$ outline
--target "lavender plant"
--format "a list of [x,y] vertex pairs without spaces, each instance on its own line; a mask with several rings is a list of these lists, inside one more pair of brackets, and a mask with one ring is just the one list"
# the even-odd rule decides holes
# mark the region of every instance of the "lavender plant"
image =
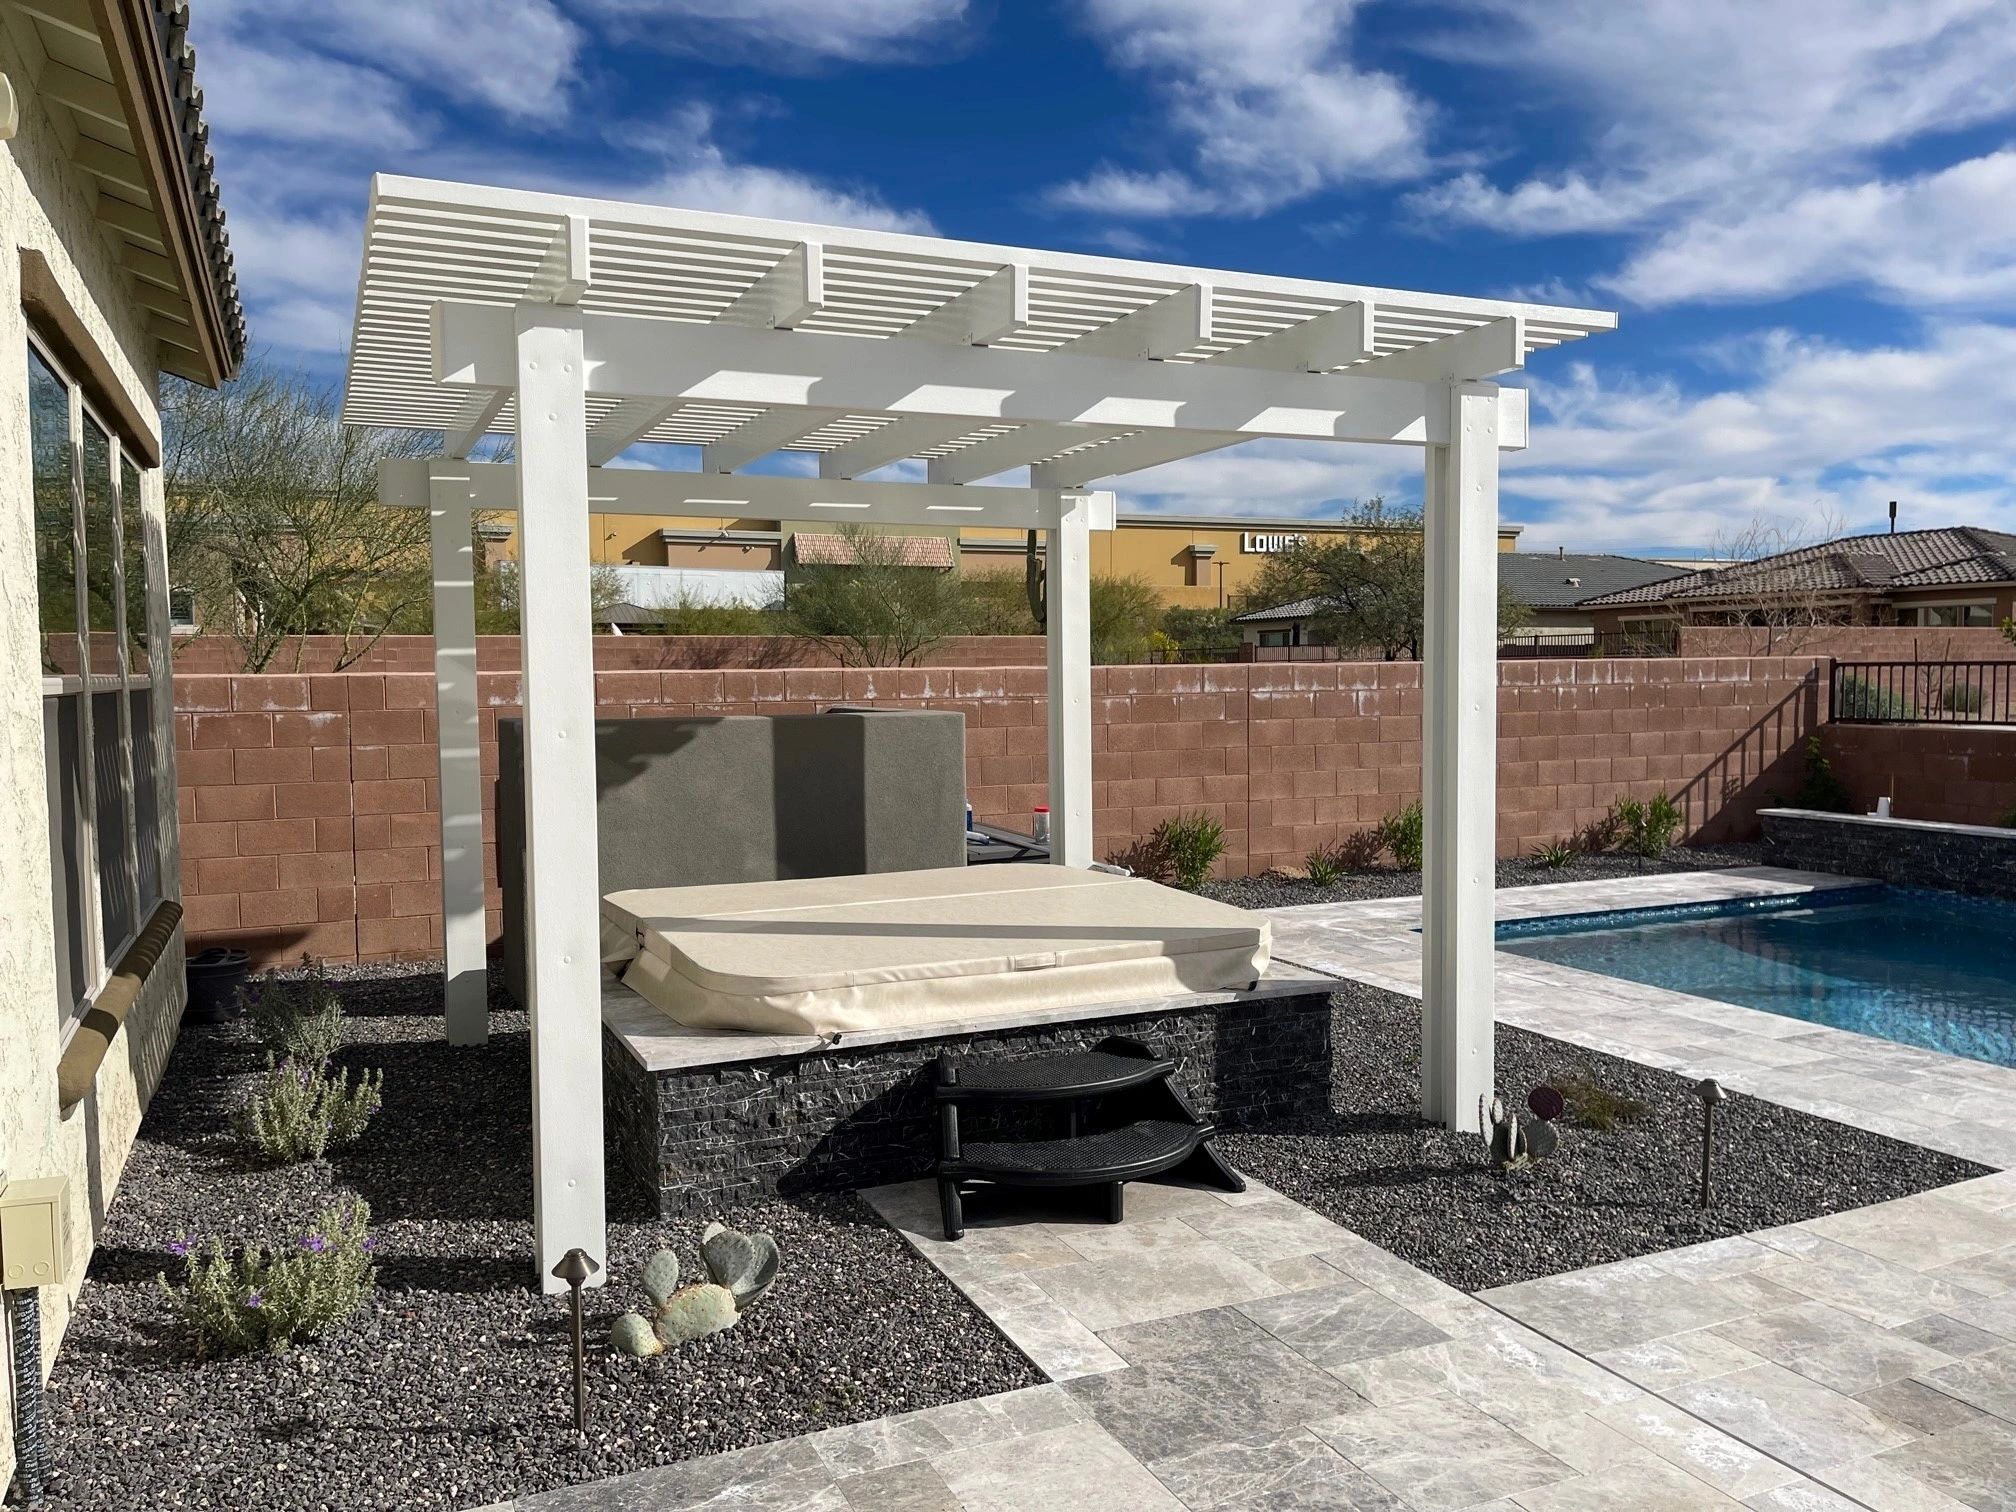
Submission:
[[160,1274],[158,1284],[194,1335],[203,1353],[284,1352],[292,1343],[318,1335],[355,1312],[375,1287],[368,1204],[348,1195],[321,1213],[291,1248],[269,1248],[255,1243],[232,1255],[214,1238],[198,1255],[190,1242],[179,1242],[170,1248],[185,1259],[185,1277],[178,1286]]
[[343,1013],[341,1000],[326,976],[304,956],[303,974],[292,978],[268,972],[243,992],[247,1018],[259,1040],[279,1057],[318,1066],[327,1061],[341,1045]]
[[366,1070],[353,1083],[348,1072],[319,1063],[289,1059],[276,1061],[269,1051],[266,1076],[238,1109],[237,1126],[240,1136],[273,1163],[291,1163],[322,1158],[328,1150],[344,1148],[359,1139],[382,1104],[382,1073]]

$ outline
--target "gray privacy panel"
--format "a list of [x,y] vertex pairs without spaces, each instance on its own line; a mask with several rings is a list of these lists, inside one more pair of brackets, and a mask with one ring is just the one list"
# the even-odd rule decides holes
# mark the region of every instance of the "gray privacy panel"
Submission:
[[[596,895],[627,888],[715,884],[964,866],[964,716],[935,710],[811,715],[609,720],[596,723],[599,873]],[[521,719],[500,719],[496,822],[506,984],[525,1001],[524,786]]]

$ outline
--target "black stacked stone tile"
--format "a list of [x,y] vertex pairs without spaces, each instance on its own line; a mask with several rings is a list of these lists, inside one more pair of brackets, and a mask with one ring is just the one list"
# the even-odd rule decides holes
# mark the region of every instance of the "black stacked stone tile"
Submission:
[[1771,865],[1876,879],[1899,886],[1942,889],[1978,896],[2016,900],[2016,831],[1796,810],[1768,810],[1761,814],[1765,860]]
[[[619,1171],[630,1198],[670,1217],[798,1191],[851,1189],[930,1175],[936,1150],[936,1106],[931,1096],[930,1069],[941,1051],[958,1057],[1026,1059],[1093,1047],[1111,1035],[1131,1036],[1178,1065],[1176,1080],[1203,1116],[1225,1128],[1250,1127],[1327,1111],[1331,1075],[1329,996],[1296,994],[1069,1023],[1027,1026],[784,1057],[691,1070],[647,1073],[614,1035],[604,1030],[605,1109],[612,1177]],[[1049,1137],[1063,1132],[1058,1108],[997,1108],[962,1119],[962,1132],[971,1139]]]

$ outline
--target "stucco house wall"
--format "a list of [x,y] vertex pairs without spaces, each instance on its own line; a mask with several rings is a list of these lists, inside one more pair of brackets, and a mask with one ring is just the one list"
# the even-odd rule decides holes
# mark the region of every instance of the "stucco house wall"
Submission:
[[[0,66],[22,96],[18,134],[0,148],[0,376],[0,648],[0,928],[0,1172],[10,1179],[65,1176],[69,1181],[67,1282],[42,1292],[43,1366],[53,1361],[99,1230],[177,1030],[183,1003],[181,932],[177,930],[100,1065],[92,1091],[63,1117],[56,1096],[59,1046],[45,781],[26,355],[29,324],[21,300],[20,251],[38,250],[135,409],[159,433],[153,341],[94,212],[96,189],[71,168],[64,144],[9,33],[0,28]],[[163,896],[180,898],[170,677],[165,656],[154,659],[157,772],[161,794]],[[146,549],[160,581],[165,581],[165,540],[158,472],[142,474]],[[0,1412],[0,1485],[12,1475],[12,1410]],[[154,644],[166,645],[165,604],[157,604]]]

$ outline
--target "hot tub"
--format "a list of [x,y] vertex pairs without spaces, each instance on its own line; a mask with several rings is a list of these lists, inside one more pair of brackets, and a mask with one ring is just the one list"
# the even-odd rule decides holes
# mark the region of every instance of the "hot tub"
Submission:
[[687,1028],[831,1035],[1240,988],[1255,984],[1269,963],[1268,921],[1245,911],[1146,881],[1054,866],[1011,866],[614,892],[602,900],[604,959],[631,989]]

